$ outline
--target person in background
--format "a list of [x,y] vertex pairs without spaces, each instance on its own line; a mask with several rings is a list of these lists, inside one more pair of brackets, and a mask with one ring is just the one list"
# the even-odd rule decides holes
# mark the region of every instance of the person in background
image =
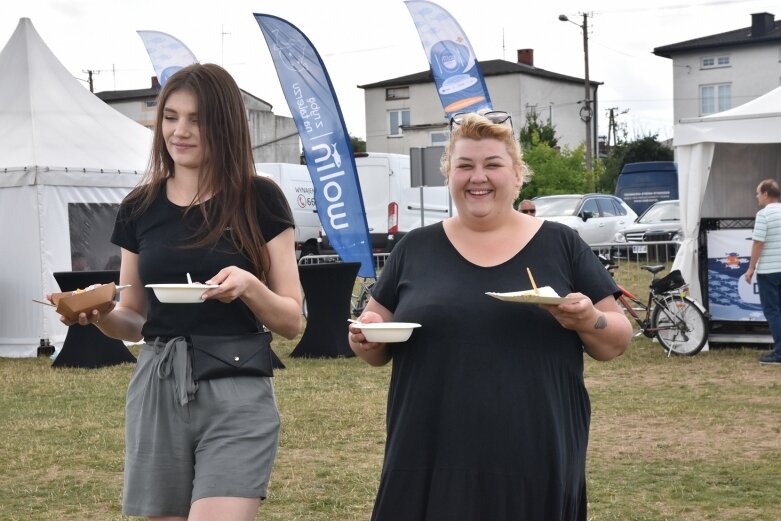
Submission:
[[[294,248],[294,227],[287,201],[275,183],[255,174],[248,126],[241,91],[225,69],[213,64],[194,64],[172,75],[159,94],[151,161],[144,180],[121,204],[111,241],[121,247],[120,284],[131,286],[122,291],[120,302],[109,313],[81,313],[78,324],[93,324],[108,336],[130,341],[145,341],[127,392],[125,477],[123,500],[123,514],[161,520],[255,520],[261,499],[265,498],[278,443],[280,422],[270,377],[240,376],[193,381],[190,369],[190,335],[238,337],[268,329],[291,340],[300,332],[302,300]],[[199,304],[162,304],[144,284],[183,282],[188,272],[194,280],[219,287],[204,290]]]
[[781,205],[779,201],[781,194],[778,183],[772,179],[767,179],[759,183],[756,189],[756,198],[761,209],[757,212],[752,237],[752,245],[750,262],[743,279],[750,285],[755,272],[762,308],[772,335],[774,347],[771,352],[758,358],[761,365],[781,365]]
[[[438,223],[411,231],[396,245],[382,271],[360,321],[368,323],[393,321],[421,323],[406,343],[371,343],[355,325],[349,325],[349,342],[354,352],[372,366],[393,362],[388,399],[385,457],[372,521],[519,521],[587,521],[586,456],[590,418],[589,397],[584,385],[584,354],[601,361],[622,355],[632,338],[632,327],[615,302],[620,291],[588,245],[569,227],[523,214],[513,208],[527,171],[507,113],[494,113],[458,115],[451,120],[451,136],[442,161],[442,171],[459,214]],[[485,294],[531,289],[528,267],[539,286],[551,286],[559,295],[571,297],[575,302],[544,306],[500,301]]]
[[115,271],[120,269],[121,263],[121,257],[118,255],[113,255],[109,257],[109,258],[104,267],[104,270],[108,270]]
[[72,253],[71,259],[72,263],[72,271],[90,271],[91,267],[88,260],[84,254],[77,251]]
[[536,215],[536,206],[533,201],[528,199],[524,199],[519,203],[518,207],[518,211],[525,214],[532,215],[532,216]]

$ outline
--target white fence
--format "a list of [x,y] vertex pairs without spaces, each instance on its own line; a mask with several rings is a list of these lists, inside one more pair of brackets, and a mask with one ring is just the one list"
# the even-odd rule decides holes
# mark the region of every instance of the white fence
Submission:
[[[306,255],[308,256],[301,257],[298,262],[299,265],[307,265],[322,264],[338,262],[342,262],[342,259],[337,255]],[[389,254],[387,253],[375,253],[373,256],[376,271],[379,272],[383,266]]]
[[672,263],[681,243],[674,241],[649,241],[640,243],[610,243],[591,245],[592,250],[597,254],[609,257],[612,263],[619,266],[616,276],[621,280],[623,285],[638,288],[646,288],[651,278],[648,272],[640,269],[641,266],[652,265],[664,265],[668,268],[658,275],[663,276],[671,269]]
[[[640,266],[661,264],[666,265],[669,271],[680,243],[673,241],[653,241],[655,242],[631,243],[609,243],[592,245],[592,250],[597,254],[607,255],[613,263],[618,265],[621,272],[621,280],[638,283],[635,287],[644,287],[650,279],[648,272],[641,270]],[[307,255],[299,259],[299,265],[305,265],[341,262],[341,258],[337,255]],[[389,254],[385,253],[377,253],[373,255],[377,272],[381,270]]]

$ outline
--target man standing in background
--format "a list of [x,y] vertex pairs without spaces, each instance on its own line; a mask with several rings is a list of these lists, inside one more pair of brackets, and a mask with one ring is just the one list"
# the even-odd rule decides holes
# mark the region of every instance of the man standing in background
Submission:
[[761,304],[773,338],[774,350],[770,353],[760,357],[759,363],[763,365],[781,365],[781,205],[779,201],[781,194],[778,183],[772,179],[766,179],[757,186],[756,197],[761,210],[757,212],[752,237],[753,241],[749,266],[743,278],[750,284],[755,271]]
[[520,202],[518,206],[518,210],[522,213],[534,216],[536,213],[536,206],[532,200],[525,199]]

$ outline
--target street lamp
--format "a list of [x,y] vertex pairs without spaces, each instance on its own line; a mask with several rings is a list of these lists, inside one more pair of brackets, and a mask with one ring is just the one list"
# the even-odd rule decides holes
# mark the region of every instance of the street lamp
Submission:
[[583,21],[582,25],[571,20],[564,14],[559,15],[558,19],[565,22],[569,22],[577,26],[581,29],[583,36],[583,46],[584,52],[585,74],[584,82],[585,90],[585,95],[584,104],[580,111],[580,117],[585,124],[586,132],[586,138],[585,142],[586,150],[586,167],[589,174],[592,170],[592,160],[593,154],[591,122],[593,115],[593,110],[591,106],[591,92],[589,76],[588,28],[588,13],[582,13]]

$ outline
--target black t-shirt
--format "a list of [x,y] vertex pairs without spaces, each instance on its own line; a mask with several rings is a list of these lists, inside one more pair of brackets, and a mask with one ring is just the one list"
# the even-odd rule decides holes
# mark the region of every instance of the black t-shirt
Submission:
[[384,466],[372,520],[377,521],[450,521],[456,519],[563,521],[586,521],[586,452],[591,408],[583,377],[583,344],[577,333],[563,328],[548,311],[536,305],[505,302],[489,297],[485,292],[508,292],[532,289],[525,269],[530,267],[539,286],[552,286],[560,296],[579,291],[597,302],[618,292],[616,285],[588,246],[567,226],[546,221],[531,240],[510,260],[488,268],[469,263],[450,243],[441,223],[410,231],[394,248],[372,293],[375,300],[394,313],[393,320],[421,323],[407,342],[389,344],[393,362],[387,409],[387,438]]
[[[186,274],[190,273],[193,281],[203,282],[214,276],[223,268],[233,265],[253,273],[254,268],[248,257],[233,248],[229,228],[213,247],[191,248],[186,246],[197,241],[197,232],[203,223],[203,217],[199,208],[193,207],[189,211],[168,201],[164,184],[150,207],[140,216],[133,216],[133,205],[125,201],[121,204],[111,239],[112,243],[138,255],[139,273],[142,284],[187,283]],[[152,289],[147,288],[147,320],[142,329],[143,338],[186,336],[193,334],[212,335],[242,334],[258,331],[262,327],[250,309],[239,298],[228,304],[213,300],[195,304],[163,304],[156,298]],[[293,225],[291,212],[284,196],[276,184],[259,176],[254,183],[256,208],[265,208],[265,213],[256,210],[256,214],[267,217],[258,220],[266,243]],[[204,203],[208,212],[215,211],[210,200]]]

